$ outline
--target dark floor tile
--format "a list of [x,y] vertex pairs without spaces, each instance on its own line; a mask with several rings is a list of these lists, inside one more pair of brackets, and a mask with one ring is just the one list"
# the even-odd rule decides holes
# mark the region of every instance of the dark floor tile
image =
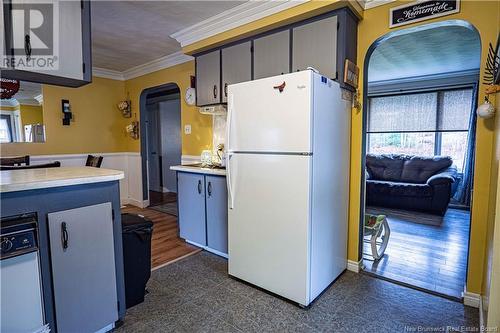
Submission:
[[115,331],[120,332],[299,332],[404,332],[405,328],[432,327],[478,327],[478,311],[455,302],[397,285],[362,274],[345,272],[307,309],[300,308],[296,305],[227,276],[227,261],[211,254],[203,252],[153,272],[151,280],[148,284],[150,294],[146,296],[145,302],[128,310],[124,325]]

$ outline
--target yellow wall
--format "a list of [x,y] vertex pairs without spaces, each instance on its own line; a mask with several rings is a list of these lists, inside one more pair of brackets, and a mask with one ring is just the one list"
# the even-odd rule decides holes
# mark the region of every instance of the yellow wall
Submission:
[[[71,154],[97,152],[114,152],[129,151],[129,143],[124,128],[130,120],[122,117],[116,106],[117,102],[125,98],[125,82],[94,77],[92,83],[79,88],[66,88],[47,85],[43,85],[43,118],[46,129],[46,143],[20,143],[0,144],[1,156],[29,155]],[[74,120],[70,126],[62,126],[61,99],[69,99],[71,106],[71,110],[74,115]]]
[[[491,181],[488,219],[486,236],[484,268],[482,288],[484,316],[487,321],[488,326],[500,326],[500,241],[500,198],[498,182],[500,182],[499,172],[500,154],[500,117],[497,113],[494,123],[494,134],[493,157],[491,167]],[[496,93],[496,109],[500,111],[500,93]]]
[[41,104],[40,106],[28,105],[20,105],[19,109],[20,109],[21,118],[22,126],[29,124],[42,124],[43,122],[43,110]]
[[[190,76],[195,74],[194,61],[190,61],[185,63],[126,81],[125,86],[126,91],[130,96],[132,103],[132,110],[139,117],[139,103],[141,93],[146,89],[170,83],[174,83],[179,86],[181,93],[181,120],[182,128],[187,124],[191,124],[192,130],[191,134],[186,135],[182,129],[182,155],[199,155],[203,149],[210,149],[212,144],[212,116],[200,114],[195,106],[188,106],[184,99],[185,92],[190,84]],[[130,151],[140,151],[140,140],[128,140]]]
[[[403,1],[397,1],[365,11],[358,27],[358,65],[360,69],[360,83],[363,79],[363,66],[368,48],[379,38],[390,32],[424,24],[453,19],[459,19],[469,21],[479,32],[482,44],[481,65],[481,73],[484,73],[484,64],[489,41],[495,44],[498,32],[499,13],[500,1],[462,1],[459,13],[393,29],[389,29],[389,8],[401,5]],[[472,216],[468,279],[467,286],[469,292],[480,293],[482,277],[485,247],[486,225],[488,214],[490,187],[490,174],[492,157],[493,137],[493,121],[480,119],[477,125],[476,166],[474,197]],[[237,38],[265,30],[316,14],[326,10],[331,10],[346,3],[339,1],[311,1],[274,15],[184,47],[184,53],[195,53]],[[352,117],[351,181],[349,226],[348,259],[358,261],[361,174],[362,134],[362,113],[353,110]],[[484,86],[480,86],[480,101],[484,96]]]

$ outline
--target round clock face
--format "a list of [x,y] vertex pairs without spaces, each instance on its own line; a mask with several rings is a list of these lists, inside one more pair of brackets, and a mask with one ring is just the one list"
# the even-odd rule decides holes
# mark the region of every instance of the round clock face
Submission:
[[196,93],[194,88],[188,88],[186,91],[185,96],[185,100],[188,105],[194,105],[196,101]]

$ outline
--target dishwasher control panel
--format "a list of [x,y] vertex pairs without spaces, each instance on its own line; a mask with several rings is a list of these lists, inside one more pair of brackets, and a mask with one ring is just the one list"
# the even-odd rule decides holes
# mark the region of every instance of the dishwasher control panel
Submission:
[[14,254],[20,252],[27,252],[31,250],[36,250],[37,248],[34,229],[29,231],[23,232],[6,235],[1,237],[1,257],[7,256],[10,254]]
[[33,215],[22,215],[17,217],[17,219],[7,218],[2,218],[2,223],[0,231],[0,258],[3,259],[30,252],[38,250],[37,237],[37,229],[36,219],[33,219]]

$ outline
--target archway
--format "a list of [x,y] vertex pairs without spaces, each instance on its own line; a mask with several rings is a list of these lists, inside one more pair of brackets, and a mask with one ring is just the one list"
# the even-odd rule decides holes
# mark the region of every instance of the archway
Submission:
[[[423,237],[419,232],[437,235],[435,243],[444,242],[439,238],[455,236],[450,233],[437,234],[450,224],[450,213],[453,208],[459,213],[470,209],[475,138],[474,111],[477,100],[477,90],[481,49],[479,34],[470,23],[459,20],[450,20],[410,28],[389,33],[376,40],[368,49],[364,64],[363,95],[363,118],[360,229],[359,252],[367,273],[402,284],[445,296],[460,299],[466,280],[470,225],[470,213],[462,214],[462,220],[466,220],[467,228],[462,231],[458,242],[446,244],[455,251],[437,251],[438,246],[427,246],[433,237]],[[432,201],[432,187],[422,190],[427,181],[403,176],[403,166],[413,162],[401,161],[402,157],[391,158],[379,157],[387,153],[412,155],[421,163],[433,163],[426,155],[440,160],[442,155],[451,155],[452,164],[459,164],[454,181],[449,184],[449,193],[440,196],[452,198],[437,208]],[[373,239],[365,225],[365,218],[370,215],[385,215],[388,227],[393,231],[388,237],[387,247],[383,258],[367,261],[372,251],[368,240]],[[443,122],[444,117],[450,117],[451,113],[442,108],[449,108],[444,101],[458,101],[458,95],[463,96],[461,109],[465,115],[458,114],[456,119],[461,119],[463,126],[459,129]],[[397,175],[386,176],[379,174],[366,164],[401,162],[401,166],[394,170]],[[444,272],[447,268],[460,268],[457,274],[451,273],[440,282],[440,274],[432,275],[436,269]],[[425,214],[438,215],[432,227],[421,227]],[[461,142],[454,150],[449,147],[452,140]],[[407,211],[412,218],[401,218],[400,211]],[[384,245],[383,239],[379,236],[377,249]],[[398,219],[406,222],[399,224],[390,222]],[[417,114],[424,114],[434,120],[425,119]],[[429,196],[427,205],[422,199],[424,195]],[[419,109],[414,108],[420,97]],[[446,261],[456,266],[448,267]],[[423,125],[427,120],[428,128]]]

